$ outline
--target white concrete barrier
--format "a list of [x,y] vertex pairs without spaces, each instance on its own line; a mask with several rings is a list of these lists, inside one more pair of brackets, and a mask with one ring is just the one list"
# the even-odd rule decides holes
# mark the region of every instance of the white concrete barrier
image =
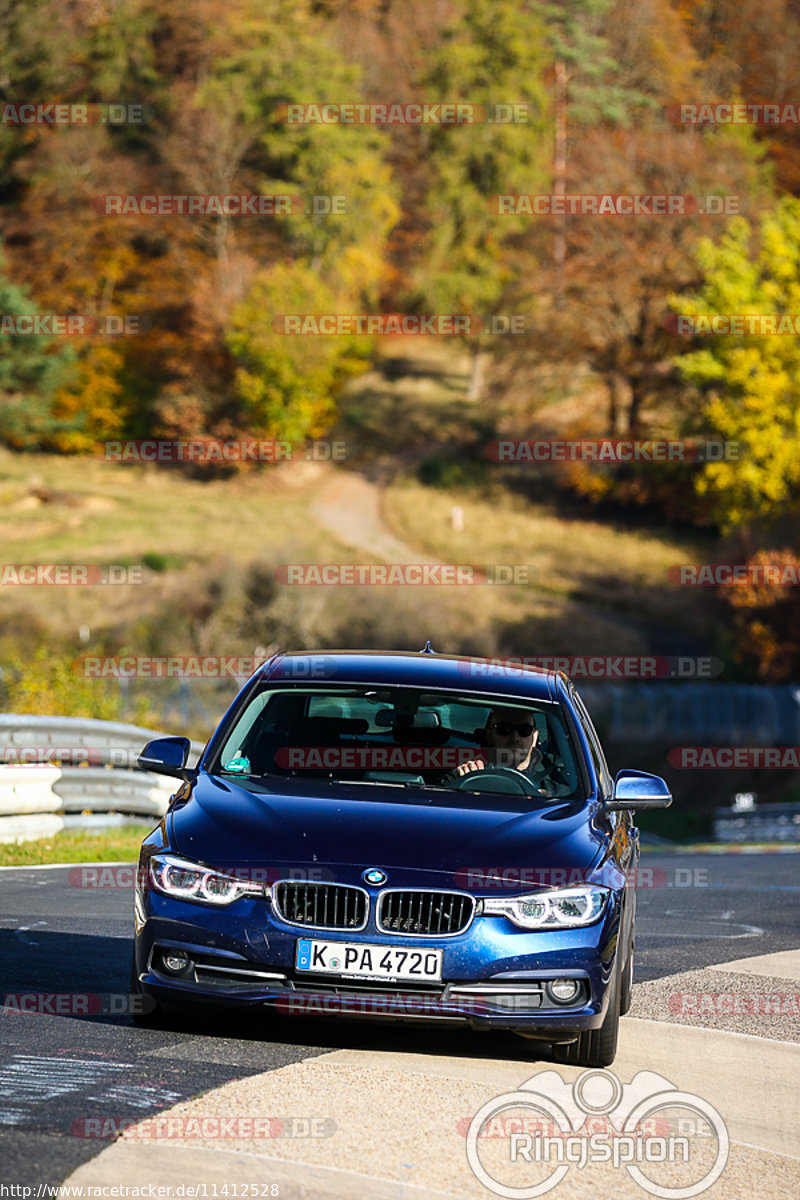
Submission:
[[[155,823],[166,812],[170,798],[180,785],[180,781],[135,769],[136,759],[148,741],[166,735],[130,724],[86,718],[2,713],[0,717],[0,842],[19,842],[50,836],[68,827],[91,827],[93,815],[98,825],[106,824],[110,813]],[[190,766],[197,762],[204,744],[193,741]]]
[[66,822],[64,818],[56,814],[41,815],[9,816],[0,817],[0,843],[18,843],[52,836],[63,831],[66,827]]
[[170,797],[180,785],[180,780],[162,777],[143,772],[99,767],[62,767],[52,789],[60,799],[60,812],[106,812],[113,811],[159,817],[166,811]]
[[49,766],[1,766],[0,771],[0,816],[12,816],[46,812],[57,812],[61,806],[60,798],[53,793],[53,786],[61,777],[61,769]]

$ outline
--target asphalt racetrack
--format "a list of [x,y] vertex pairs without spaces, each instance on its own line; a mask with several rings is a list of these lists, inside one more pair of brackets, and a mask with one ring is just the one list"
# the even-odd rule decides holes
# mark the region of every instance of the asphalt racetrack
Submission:
[[[0,1177],[4,1184],[33,1187],[95,1177],[127,1182],[134,1152],[172,1172],[205,1153],[203,1178],[214,1179],[219,1155],[238,1156],[234,1177],[246,1178],[254,1147],[232,1143],[217,1153],[176,1144],[126,1149],[108,1130],[178,1107],[179,1112],[216,1111],[214,1096],[231,1096],[250,1079],[270,1115],[291,1134],[267,1150],[283,1197],[336,1195],[357,1180],[365,1196],[492,1195],[470,1173],[459,1182],[456,1161],[414,1162],[412,1146],[393,1154],[386,1132],[401,1147],[409,1120],[404,1081],[432,1090],[429,1140],[448,1134],[470,1113],[445,1080],[458,1079],[490,1096],[548,1066],[546,1050],[511,1035],[478,1034],[434,1027],[284,1017],[267,1013],[208,1018],[141,1028],[104,997],[127,996],[132,928],[131,887],[85,888],[74,866],[0,870],[0,964],[3,1000],[0,1071]],[[773,999],[800,994],[800,857],[794,853],[649,853],[643,854],[638,901],[634,1006],[622,1023],[620,1055],[611,1070],[628,1079],[639,1069],[687,1074],[675,1085],[709,1091],[728,1122],[732,1140],[745,1147],[708,1196],[736,1195],[737,1172],[775,1170],[769,1188],[752,1187],[750,1196],[799,1194],[796,1087],[800,1025],[796,1010]],[[747,1090],[761,1086],[748,1067],[751,1049],[755,1062],[785,1064],[795,1080],[793,1112],[771,1119],[762,1112],[761,1126],[747,1130]],[[388,1086],[380,1104],[383,1145],[344,1155],[329,1132],[340,1124],[343,1137],[359,1093]],[[696,1003],[699,994],[744,996],[741,1004]],[[307,1138],[311,1110],[328,1123],[326,1136]],[[19,1012],[20,996],[41,996],[37,1013]],[[564,1184],[554,1193],[561,1198],[584,1195]],[[81,996],[102,997],[78,1012]],[[776,1107],[781,1104],[780,1084],[773,1072]]]

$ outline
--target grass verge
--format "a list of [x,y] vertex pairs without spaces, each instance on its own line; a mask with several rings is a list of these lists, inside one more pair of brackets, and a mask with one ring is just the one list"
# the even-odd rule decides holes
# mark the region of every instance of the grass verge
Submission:
[[0,844],[0,866],[16,866],[45,865],[51,863],[138,861],[140,844],[149,830],[149,826],[136,824],[94,834],[77,831],[63,832],[52,836],[17,844],[7,843]]

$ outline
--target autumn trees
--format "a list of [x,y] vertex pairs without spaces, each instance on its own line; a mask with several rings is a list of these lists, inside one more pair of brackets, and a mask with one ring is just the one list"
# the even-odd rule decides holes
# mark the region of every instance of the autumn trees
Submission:
[[[681,100],[791,97],[797,71],[785,40],[798,21],[791,0],[745,6],[753,21],[737,22],[741,4],[678,0],[203,0],[76,0],[66,8],[51,0],[2,0],[0,30],[0,222],[6,309],[85,315],[100,326],[109,317],[136,319],[135,334],[0,342],[0,436],[10,444],[86,452],[108,436],[250,435],[303,440],[330,427],[343,381],[369,363],[375,345],[366,338],[289,336],[280,322],[284,312],[453,312],[524,315],[524,338],[473,337],[473,390],[494,422],[546,433],[556,419],[582,435],[720,435],[755,439],[749,464],[696,471],[697,490],[652,471],[637,481],[607,473],[583,482],[591,495],[612,491],[621,499],[670,496],[669,512],[729,529],[766,523],[796,502],[794,378],[790,346],[726,340],[688,345],[670,322],[681,303],[791,305],[799,251],[797,220],[776,196],[800,183],[796,138],[790,130],[679,124],[668,113]],[[684,210],[668,216],[523,215],[500,212],[497,195],[662,195],[685,198]],[[475,117],[460,123],[289,120],[289,106],[316,102],[468,103]],[[242,217],[219,209],[185,216],[107,210],[103,196],[298,196],[288,212]],[[22,100],[89,104],[94,119],[60,126],[16,123],[8,114]],[[104,104],[140,103],[140,120],[104,121]]]
[[[87,102],[91,110],[122,98],[144,100],[141,122],[113,126],[102,119],[59,126],[13,124],[14,109],[4,106],[5,192],[1,226],[15,277],[48,312],[137,316],[137,335],[113,341],[96,337],[74,341],[77,368],[63,393],[48,400],[54,424],[45,444],[57,449],[89,449],[101,438],[120,434],[249,434],[303,437],[322,429],[332,413],[332,387],[352,366],[352,347],[331,346],[331,369],[321,373],[298,350],[276,335],[265,355],[275,313],[261,305],[288,301],[357,311],[374,306],[386,275],[385,240],[397,217],[396,190],[378,131],[351,127],[289,126],[280,108],[324,89],[345,97],[359,97],[359,70],[332,47],[313,5],[279,0],[171,4],[130,0],[110,8],[78,4],[64,16],[46,0],[29,5],[8,4],[9,28],[23,31],[5,63],[4,99]],[[303,198],[288,215],[233,217],[223,210],[183,216],[107,210],[103,197],[151,195],[289,195]],[[38,427],[18,430],[19,444],[41,444]],[[346,197],[345,211],[325,209],[331,195]]]

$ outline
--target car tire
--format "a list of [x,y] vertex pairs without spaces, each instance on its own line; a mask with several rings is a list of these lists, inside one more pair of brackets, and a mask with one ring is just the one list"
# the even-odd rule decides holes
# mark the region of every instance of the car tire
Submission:
[[575,1065],[590,1068],[603,1068],[611,1065],[616,1055],[619,1025],[621,988],[620,983],[620,972],[618,964],[614,971],[613,982],[606,1015],[601,1026],[597,1029],[584,1032],[579,1035],[575,1042],[563,1045],[556,1044],[552,1046],[551,1056],[554,1061],[562,1064]]
[[630,1009],[632,1002],[633,981],[634,975],[634,945],[633,938],[631,938],[625,965],[623,970],[620,988],[620,1015],[625,1015]]

